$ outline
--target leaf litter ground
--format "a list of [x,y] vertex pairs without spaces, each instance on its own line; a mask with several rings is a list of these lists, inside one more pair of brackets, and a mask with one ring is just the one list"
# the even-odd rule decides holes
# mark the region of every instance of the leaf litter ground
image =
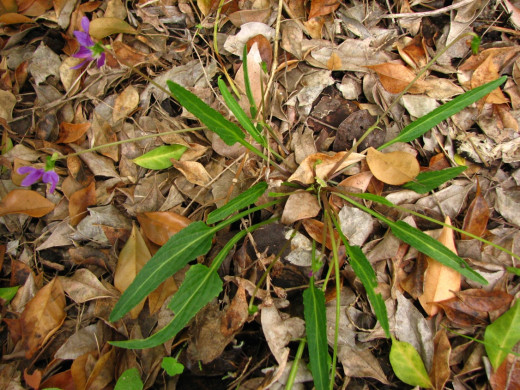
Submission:
[[[518,254],[520,155],[518,139],[520,9],[510,2],[461,1],[391,5],[381,2],[280,1],[227,2],[217,14],[218,2],[140,2],[130,5],[117,0],[102,2],[71,2],[21,1],[0,6],[2,60],[0,98],[1,143],[0,266],[2,301],[0,384],[7,388],[112,389],[124,371],[134,367],[145,388],[284,388],[298,350],[298,340],[317,324],[305,324],[303,301],[320,300],[316,289],[304,291],[312,277],[320,288],[330,265],[334,237],[324,235],[324,218],[318,198],[281,183],[313,184],[335,167],[333,180],[349,190],[383,196],[401,209],[366,200],[364,205],[394,221],[403,220],[448,246],[490,283],[485,287],[418,252],[388,231],[388,227],[335,194],[328,200],[339,216],[342,234],[361,248],[373,267],[395,339],[411,344],[416,352],[390,352],[390,341],[376,319],[366,292],[345,255],[345,248],[339,247],[341,287],[335,388],[404,388],[399,363],[390,365],[395,356],[421,360],[426,368],[417,384],[442,388],[514,389],[519,387],[520,365],[511,350],[518,340],[518,265],[512,255],[412,215],[404,209],[452,224]],[[146,263],[173,236],[190,224],[208,220],[209,213],[265,179],[271,192],[288,194],[287,201],[234,223],[213,237],[210,251],[171,276],[119,321],[108,320],[117,300]],[[218,75],[237,86],[240,107],[248,114],[251,99],[270,128],[270,146],[281,159],[279,169],[272,169],[238,143],[228,142],[199,127],[201,123],[154,84],[165,87],[167,79],[179,84],[231,119],[217,86]],[[196,273],[205,273],[210,262],[238,231],[275,215],[282,219],[244,236],[219,266],[223,291],[174,338],[155,348],[132,350],[116,348],[107,341],[147,338],[169,323],[173,315],[168,305],[182,283]],[[505,75],[506,85],[442,122],[413,143],[395,143],[381,153],[375,149],[395,138],[405,126],[466,91]],[[471,31],[483,36],[479,54],[473,55],[466,39],[450,47],[409,90],[374,132],[343,162],[346,153],[435,54],[461,34]],[[70,154],[131,138],[135,140],[68,157],[55,164],[60,181],[55,192],[48,192],[44,182],[22,187],[21,167],[45,168],[45,156]],[[73,35],[81,28],[106,48],[105,66],[76,67],[86,58],[73,57],[81,46]],[[330,280],[324,296],[328,345],[333,345],[336,293]],[[412,179],[451,167],[444,184],[432,191],[422,191]],[[304,351],[295,379],[294,388],[313,388],[308,353]],[[242,55],[245,44],[252,97],[246,98]],[[318,242],[316,255],[326,263],[322,270],[312,270],[312,239]],[[488,339],[500,346],[499,350],[474,341]],[[247,310],[253,293],[258,312]],[[173,357],[185,367],[181,370],[165,357]],[[258,289],[254,286],[268,269],[269,273]],[[86,16],[92,21],[86,30],[82,18]],[[267,190],[258,204],[267,202]],[[185,303],[177,296],[176,307]]]

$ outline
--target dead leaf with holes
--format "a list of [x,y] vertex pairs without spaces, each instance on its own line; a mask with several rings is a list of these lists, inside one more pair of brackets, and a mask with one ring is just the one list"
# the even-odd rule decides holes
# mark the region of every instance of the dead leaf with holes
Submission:
[[[428,257],[427,259],[428,265],[424,277],[423,295],[419,296],[419,301],[428,315],[432,316],[438,313],[440,307],[435,303],[455,297],[455,293],[461,290],[461,274],[448,266],[444,265],[433,259]],[[438,240],[442,244],[457,255],[454,238],[453,230],[447,227],[444,227]],[[446,216],[445,224],[451,224],[450,218]]]
[[375,177],[384,183],[392,185],[401,185],[414,179],[420,172],[420,166],[415,156],[409,153],[398,151],[387,153],[382,153],[371,147],[367,151],[366,161],[371,171]]
[[[140,232],[134,224],[129,238],[119,255],[114,277],[114,286],[122,293],[126,290],[146,263],[152,256]],[[130,316],[133,318],[137,318],[144,305],[145,300],[144,299],[130,311]]]
[[21,317],[22,337],[21,341],[24,349],[26,359],[31,359],[34,355],[50,338],[61,326],[66,317],[65,306],[65,295],[60,282],[56,277],[53,280],[36,293],[36,295],[27,303]]

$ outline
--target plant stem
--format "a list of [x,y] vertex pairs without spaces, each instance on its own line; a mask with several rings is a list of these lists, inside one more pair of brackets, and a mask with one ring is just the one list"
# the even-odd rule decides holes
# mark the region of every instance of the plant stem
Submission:
[[295,380],[298,369],[298,364],[303,354],[304,348],[306,343],[306,339],[302,338],[300,341],[296,354],[292,363],[291,369],[287,380],[285,389],[287,390],[291,390]]
[[53,158],[54,161],[83,154],[85,153],[94,152],[101,149],[126,143],[131,142],[139,141],[162,136],[181,133],[206,129],[206,127],[196,127],[194,128],[189,128],[159,133],[146,135],[145,136],[137,137],[132,138],[109,143],[97,146],[74,153],[69,154],[60,156]]

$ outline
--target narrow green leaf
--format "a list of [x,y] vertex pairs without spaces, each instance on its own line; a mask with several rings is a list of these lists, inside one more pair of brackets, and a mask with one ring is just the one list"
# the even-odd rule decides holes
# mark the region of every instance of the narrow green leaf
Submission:
[[249,101],[251,117],[254,118],[256,117],[257,111],[256,103],[253,96],[250,81],[248,69],[247,50],[247,45],[244,45],[243,54],[243,68],[244,80],[246,92],[247,97]]
[[132,368],[124,371],[119,378],[113,390],[143,390],[143,384],[141,380],[140,374],[137,368]]
[[187,148],[186,146],[177,144],[172,145],[164,145],[154,149],[132,160],[134,163],[142,167],[155,170],[165,169],[171,167],[172,165],[171,159],[175,159],[177,160],[180,158]]
[[430,191],[436,188],[442,184],[456,177],[461,173],[466,170],[467,167],[463,166],[459,166],[457,167],[453,167],[437,171],[428,171],[420,173],[413,181],[404,184],[403,187],[414,191],[420,194],[428,193]]
[[363,199],[377,202],[378,203],[382,204],[389,207],[393,207],[395,205],[394,204],[385,198],[381,196],[373,194],[367,193],[351,193],[350,196],[352,196]]
[[191,224],[170,238],[168,242],[160,248],[158,252],[149,260],[138,274],[130,286],[124,292],[110,315],[110,321],[114,322],[121,318],[150,293],[154,290],[165,280],[197,257],[205,254],[209,251],[216,229],[208,227],[205,223],[199,221]]
[[409,142],[419,137],[444,120],[460,111],[466,107],[480,99],[498,87],[506,81],[507,75],[498,79],[471,90],[455,98],[449,102],[437,108],[428,114],[416,120],[404,128],[397,137],[381,146],[377,150],[381,150],[397,142]]
[[385,218],[385,222],[389,225],[394,235],[406,243],[412,246],[421,252],[445,265],[454,269],[469,279],[475,281],[484,285],[488,284],[487,280],[474,270],[461,258],[438,241],[419,230],[402,221],[393,222]]
[[268,144],[263,136],[256,128],[253,124],[251,120],[243,110],[239,104],[232,96],[232,95],[227,88],[225,83],[219,76],[218,82],[219,88],[227,106],[232,112],[245,130],[261,145],[265,147]]
[[376,274],[371,265],[359,246],[349,246],[345,239],[344,243],[350,259],[350,263],[356,275],[361,281],[364,286],[377,318],[387,337],[391,338],[386,306],[381,294],[376,292],[375,290],[378,286]]
[[173,297],[168,307],[175,313],[174,319],[165,327],[153,335],[145,339],[111,342],[109,343],[120,348],[137,349],[152,348],[165,342],[171,339],[188,324],[195,314],[220,293],[223,284],[217,273],[212,271],[207,267],[201,264],[198,264],[191,267],[187,273],[184,281]]
[[316,287],[312,281],[309,286],[303,293],[304,313],[310,362],[310,366],[314,381],[314,385],[317,390],[324,390],[328,389],[330,384],[329,375],[330,366],[328,352],[326,321],[325,300],[324,292]]
[[484,285],[488,285],[488,281],[475,271],[471,269],[465,261],[436,240],[419,230],[402,221],[393,222],[389,219],[341,193],[335,194],[362,210],[375,217],[389,226],[396,237],[419,250],[426,255],[457,271],[468,278]]
[[260,196],[266,191],[267,187],[267,182],[260,182],[255,185],[242,193],[238,196],[234,198],[225,205],[209,213],[206,223],[211,224],[218,222],[226,218],[230,215],[237,211],[250,205],[257,201]]
[[520,276],[520,268],[512,267],[506,267],[507,271],[516,275]]
[[169,376],[173,376],[181,374],[184,370],[184,365],[178,362],[176,358],[170,357],[164,357],[162,361],[161,367],[164,369]]
[[399,341],[392,337],[392,344],[389,357],[390,362],[394,372],[401,381],[412,386],[419,386],[425,388],[431,388],[433,387],[426,370],[423,362],[419,354],[412,345],[406,342]]
[[0,299],[4,300],[6,304],[7,303],[8,303],[13,299],[17,292],[20,287],[21,286],[13,286],[15,287],[10,287],[0,288]]
[[214,132],[229,146],[233,145],[237,142],[244,143],[245,135],[237,125],[224,118],[224,116],[217,111],[210,107],[195,95],[181,86],[169,80],[168,79],[167,84],[171,92],[181,105],[194,115],[206,126],[212,131]]
[[513,306],[508,311],[498,318],[486,328],[484,335],[484,342],[487,354],[493,368],[496,371],[513,348],[520,340],[520,300],[517,300]]

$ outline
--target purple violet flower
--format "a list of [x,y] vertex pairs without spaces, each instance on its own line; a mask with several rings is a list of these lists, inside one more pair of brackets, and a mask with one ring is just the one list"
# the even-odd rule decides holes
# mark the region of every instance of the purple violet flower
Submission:
[[94,43],[89,33],[90,23],[89,19],[86,16],[81,19],[81,24],[84,31],[74,31],[74,34],[77,40],[80,45],[80,49],[73,57],[86,59],[81,63],[71,68],[74,69],[79,69],[87,63],[96,60],[97,62],[97,67],[99,68],[104,65],[105,61],[105,48],[99,43]]
[[18,174],[28,174],[23,180],[21,184],[23,186],[29,186],[35,183],[41,179],[43,183],[51,184],[50,193],[53,193],[59,180],[58,174],[52,170],[48,170],[40,169],[29,166],[22,166],[17,171]]

